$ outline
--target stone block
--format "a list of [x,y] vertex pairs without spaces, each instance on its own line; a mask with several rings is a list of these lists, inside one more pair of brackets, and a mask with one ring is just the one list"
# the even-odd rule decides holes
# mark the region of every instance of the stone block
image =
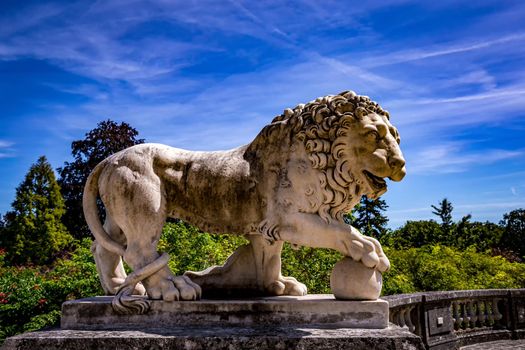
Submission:
[[196,350],[217,350],[246,349],[267,350],[284,349],[309,350],[341,350],[345,349],[364,350],[425,350],[421,338],[399,327],[394,325],[385,329],[359,329],[301,326],[278,327],[274,326],[254,327],[222,327],[218,326],[200,327],[162,327],[143,330],[101,330],[97,331],[83,330],[55,330],[27,333],[6,339],[3,350],[19,350],[52,349],[68,350],[87,349],[95,350],[104,349],[173,349]]
[[199,326],[269,326],[310,325],[333,326],[348,328],[381,329],[388,327],[388,302],[380,299],[372,301],[348,301],[336,300],[333,295],[310,295],[299,297],[286,296],[231,300],[211,300],[167,302],[159,301],[151,301],[151,308],[148,313],[127,315],[116,313],[112,307],[112,297],[95,297],[65,302],[62,307],[62,314],[61,325],[62,329],[90,330],[125,329],[134,328],[146,329],[162,327]]

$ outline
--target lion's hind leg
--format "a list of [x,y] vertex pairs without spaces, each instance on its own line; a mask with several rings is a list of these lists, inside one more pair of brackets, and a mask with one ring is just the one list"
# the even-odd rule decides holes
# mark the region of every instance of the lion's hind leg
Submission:
[[[164,221],[163,219],[156,223],[151,221],[141,224],[133,224],[127,227],[127,233],[128,243],[124,258],[127,263],[136,271],[143,269],[148,269],[148,265],[154,263],[160,256],[156,249]],[[150,299],[161,299],[165,301],[184,300],[196,300],[200,299],[201,290],[199,286],[192,282],[189,278],[182,276],[175,276],[170,270],[167,263],[162,267],[142,281]]]
[[101,175],[100,195],[109,214],[122,233],[120,241],[116,240],[123,249],[123,260],[132,268],[133,273],[126,277],[117,294],[118,299],[126,299],[132,292],[134,286],[141,281],[150,299],[161,299],[167,301],[180,300],[194,300],[200,298],[200,287],[182,276],[174,276],[167,265],[167,255],[161,256],[157,251],[157,246],[166,217],[166,202],[165,195],[160,178],[153,171],[144,160],[139,161],[131,156],[120,161],[119,166]]
[[[125,272],[121,256],[106,249],[95,240],[92,245],[91,249],[95,260],[101,284],[104,291],[107,295],[112,295],[116,294],[120,287],[124,282],[127,276],[126,272]],[[112,239],[122,244],[125,244],[126,239],[121,229],[114,221],[111,216],[107,213],[104,225],[104,229]],[[140,295],[145,295],[145,290],[143,285],[139,283],[134,289],[133,294]]]
[[162,266],[151,268],[158,263],[160,255],[157,251],[157,246],[166,217],[164,200],[162,192],[159,188],[159,183],[157,179],[143,177],[140,182],[127,181],[122,185],[123,192],[121,201],[114,204],[120,214],[117,218],[119,225],[126,236],[127,242],[124,259],[133,269],[135,276],[127,282],[131,285],[137,277],[142,276],[142,272],[153,271],[152,273],[146,273],[142,282],[150,299],[161,299],[165,301],[182,300],[196,300],[200,298],[200,287],[184,276],[174,276],[167,265],[167,260]]

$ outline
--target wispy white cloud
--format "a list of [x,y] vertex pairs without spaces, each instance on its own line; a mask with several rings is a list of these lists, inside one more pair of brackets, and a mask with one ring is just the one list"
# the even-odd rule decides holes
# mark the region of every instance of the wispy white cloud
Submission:
[[11,158],[15,157],[14,149],[11,147],[15,144],[14,143],[6,140],[0,140],[0,159],[5,158]]
[[462,144],[450,142],[435,145],[425,148],[410,155],[410,170],[412,174],[458,173],[463,172],[476,165],[483,165],[490,164],[505,160],[521,157],[525,156],[525,150],[486,149],[480,152],[469,152]]
[[375,56],[377,57],[362,60],[361,63],[370,68],[375,67],[384,66],[408,62],[428,59],[457,54],[486,49],[501,45],[512,43],[517,43],[525,41],[525,32],[508,35],[490,40],[480,41],[474,44],[470,42],[460,43],[451,43],[438,46],[429,47],[422,49],[402,51],[393,52],[389,54]]
[[525,87],[520,86],[510,87],[512,88],[495,89],[486,92],[475,94],[446,98],[421,99],[413,101],[412,103],[418,105],[425,105],[429,104],[433,105],[440,104],[445,104],[467,102],[485,101],[489,101],[503,99],[507,100],[514,97],[525,95]]
[[[454,210],[461,210],[462,212],[470,210],[482,210],[487,211],[501,209],[511,209],[525,206],[525,201],[511,201],[507,202],[499,202],[468,204],[453,204]],[[429,217],[433,216],[430,204],[428,207],[419,207],[409,208],[394,210],[388,210],[388,214],[396,215],[401,214],[425,214]]]
[[478,125],[489,125],[500,122],[509,122],[520,118],[525,107],[525,87],[521,82],[504,88],[498,88],[479,93],[467,94],[451,97],[441,97],[437,94],[430,98],[404,98],[385,101],[390,111],[396,117],[396,123],[405,130],[407,134],[433,135],[439,132]]
[[5,148],[11,147],[11,146],[15,143],[11,142],[4,140],[0,140],[0,149]]
[[[130,98],[126,91],[119,92],[114,90],[109,98],[105,99],[92,100],[72,110],[63,106],[49,106],[57,122],[43,127],[54,129],[56,124],[61,126],[57,132],[69,139],[72,132],[92,128],[95,121],[106,117],[117,118],[122,117],[140,130],[149,141],[164,142],[180,147],[195,149],[214,149],[234,147],[252,140],[262,127],[285,109],[330,93],[335,94],[351,88],[363,94],[373,94],[373,88],[367,75],[351,75],[341,74],[340,68],[325,60],[320,60],[316,57],[311,60],[307,60],[286,66],[278,66],[259,71],[240,74],[234,74],[219,82],[210,81],[199,93],[179,98],[174,95],[172,100],[140,99]],[[384,91],[385,87],[375,87]],[[176,90],[177,86],[167,87]]]
[[478,204],[480,203],[474,204],[463,204],[455,205],[455,208],[460,209],[472,210],[477,209],[488,210],[488,211],[496,209],[511,209],[525,206],[525,201],[514,201],[510,202],[498,202],[488,203]]
[[4,16],[0,16],[2,22],[2,26],[0,26],[0,36],[6,37],[37,27],[46,21],[61,14],[64,10],[64,6],[60,6],[55,4],[44,3],[40,4],[37,4],[31,7],[30,11],[19,10],[18,13],[8,15],[4,12]]
[[439,87],[442,89],[462,87],[468,85],[472,85],[482,87],[484,90],[489,91],[497,89],[497,80],[495,76],[490,74],[486,69],[477,69],[460,75],[456,77],[452,77],[442,82]]
[[[20,12],[20,17],[26,18],[22,24],[14,24],[12,30],[0,32],[0,60],[14,60],[22,58],[32,58],[47,61],[67,71],[108,84],[115,82],[127,82],[132,86],[136,83],[137,89],[144,93],[144,84],[149,81],[151,86],[169,79],[173,80],[174,76],[179,70],[192,64],[190,57],[197,57],[198,53],[217,50],[211,42],[203,43],[193,43],[188,40],[170,38],[159,33],[152,36],[139,36],[135,39],[125,40],[126,35],[134,33],[140,25],[161,18],[154,6],[150,6],[145,3],[137,3],[132,6],[128,3],[113,2],[95,2],[87,11],[86,4],[79,3],[63,5],[58,9],[49,5],[41,11],[39,7],[28,7]],[[48,23],[47,19],[61,13],[59,22]],[[122,16],[115,17],[111,10],[117,10]]]

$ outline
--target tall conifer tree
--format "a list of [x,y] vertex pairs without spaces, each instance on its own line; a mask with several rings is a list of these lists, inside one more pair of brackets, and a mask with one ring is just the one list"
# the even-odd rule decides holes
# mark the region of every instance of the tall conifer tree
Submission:
[[361,198],[360,204],[353,210],[353,218],[351,224],[358,229],[364,234],[378,239],[386,234],[388,231],[387,225],[388,219],[384,214],[388,206],[384,200],[380,199],[372,200],[365,196]]
[[23,181],[16,190],[16,197],[12,205],[12,210],[5,215],[5,225],[0,238],[0,246],[6,249],[7,259],[13,263],[19,264],[30,262],[38,264],[44,264],[51,261],[54,255],[70,243],[73,239],[61,221],[65,208],[64,202],[52,168],[43,155],[30,169]]

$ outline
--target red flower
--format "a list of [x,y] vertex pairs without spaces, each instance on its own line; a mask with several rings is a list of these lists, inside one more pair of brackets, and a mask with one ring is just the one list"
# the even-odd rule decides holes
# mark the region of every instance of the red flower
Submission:
[[48,300],[44,298],[40,298],[42,299],[39,299],[38,304],[41,305],[45,304],[47,301]]

